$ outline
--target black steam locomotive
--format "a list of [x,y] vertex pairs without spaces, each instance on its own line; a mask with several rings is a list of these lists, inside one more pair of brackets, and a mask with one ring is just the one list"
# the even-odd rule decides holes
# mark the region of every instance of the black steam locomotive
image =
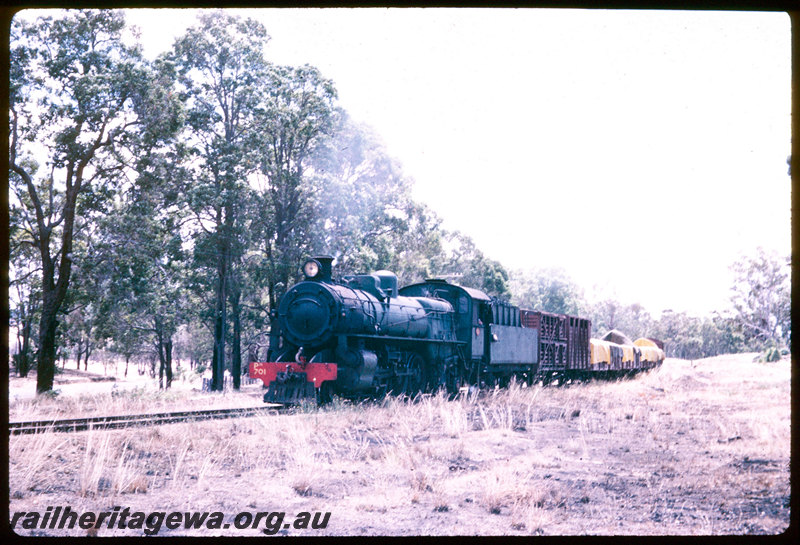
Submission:
[[505,384],[513,375],[526,382],[578,375],[635,371],[660,364],[664,353],[644,339],[626,348],[612,342],[589,339],[591,321],[578,317],[523,310],[478,291],[436,279],[399,288],[396,276],[388,271],[343,277],[339,283],[332,280],[332,257],[322,256],[308,260],[303,267],[304,280],[288,290],[273,313],[267,362],[250,363],[250,377],[261,378],[268,389],[264,402],[296,403],[304,399],[328,400],[334,394],[346,397],[369,397],[391,392],[410,395],[443,387],[453,393],[465,385]]

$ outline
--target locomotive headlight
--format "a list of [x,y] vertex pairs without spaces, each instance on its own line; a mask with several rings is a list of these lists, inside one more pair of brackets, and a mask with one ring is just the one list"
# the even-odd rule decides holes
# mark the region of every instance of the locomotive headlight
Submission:
[[320,270],[320,263],[313,259],[306,262],[303,267],[303,271],[304,275],[308,278],[313,278],[317,276]]

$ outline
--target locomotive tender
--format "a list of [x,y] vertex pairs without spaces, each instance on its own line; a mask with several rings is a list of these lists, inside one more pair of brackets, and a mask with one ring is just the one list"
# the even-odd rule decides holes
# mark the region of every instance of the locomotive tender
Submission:
[[334,394],[346,397],[367,397],[390,393],[410,395],[443,387],[454,394],[463,385],[505,385],[513,375],[531,385],[532,381],[634,372],[660,365],[664,358],[663,350],[647,338],[626,345],[589,338],[591,321],[578,317],[522,309],[486,295],[482,291],[432,279],[398,289],[397,276],[387,271],[343,277],[338,283],[333,281],[331,256],[320,256],[307,260],[302,269],[305,279],[288,290],[273,313],[267,362],[250,362],[250,377],[262,379],[267,389],[264,402],[295,403],[305,399],[326,401]]

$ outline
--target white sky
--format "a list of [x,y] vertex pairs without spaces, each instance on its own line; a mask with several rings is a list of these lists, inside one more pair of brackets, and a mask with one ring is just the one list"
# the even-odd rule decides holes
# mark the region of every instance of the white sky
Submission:
[[[235,10],[263,22],[272,38],[266,56],[277,64],[313,64],[336,83],[341,105],[357,120],[372,126],[415,183],[414,196],[434,209],[445,221],[445,227],[468,233],[486,255],[510,268],[563,267],[591,297],[614,296],[624,303],[640,302],[656,317],[664,308],[701,314],[726,308],[732,279],[728,267],[741,253],[750,254],[759,245],[787,256],[791,251],[790,201],[791,187],[786,160],[790,152],[791,86],[790,19],[780,13],[616,11],[517,9],[279,9]],[[195,23],[196,10],[128,10],[128,21],[140,27],[145,52],[151,57],[168,49],[176,36]]]

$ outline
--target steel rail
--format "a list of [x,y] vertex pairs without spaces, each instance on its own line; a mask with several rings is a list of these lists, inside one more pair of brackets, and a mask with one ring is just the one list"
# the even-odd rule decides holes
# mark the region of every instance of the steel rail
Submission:
[[91,429],[112,429],[138,426],[196,421],[245,417],[269,413],[279,407],[249,407],[247,408],[215,409],[144,414],[91,417],[20,422],[9,422],[9,435],[28,434],[50,432],[70,432],[85,431]]

